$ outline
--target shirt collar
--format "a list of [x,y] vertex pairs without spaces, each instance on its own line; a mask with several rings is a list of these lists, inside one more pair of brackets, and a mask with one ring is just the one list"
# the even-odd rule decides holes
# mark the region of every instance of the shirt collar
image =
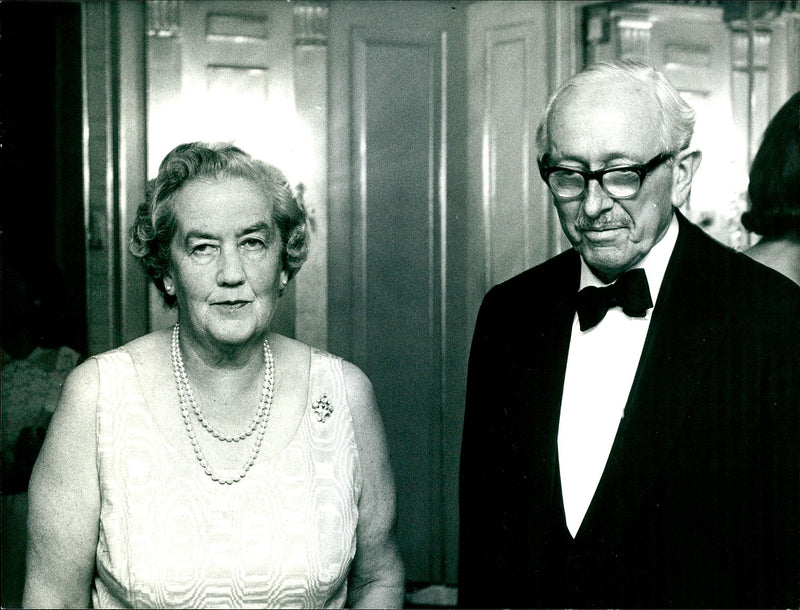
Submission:
[[[671,256],[677,240],[679,229],[677,216],[673,214],[671,221],[663,237],[651,249],[642,260],[631,268],[643,268],[646,274],[653,302],[655,303]],[[595,276],[582,257],[580,257],[581,265],[580,288],[591,286],[607,286],[604,282]]]

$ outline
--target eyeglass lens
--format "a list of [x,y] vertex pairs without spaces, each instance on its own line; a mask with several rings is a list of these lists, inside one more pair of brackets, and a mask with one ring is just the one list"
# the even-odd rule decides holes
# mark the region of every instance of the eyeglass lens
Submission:
[[[600,184],[604,191],[611,197],[630,197],[636,194],[642,184],[639,174],[634,171],[621,169],[608,171],[600,177]],[[558,196],[566,198],[578,197],[583,194],[587,187],[587,178],[579,173],[563,169],[559,169],[549,174],[549,185]]]

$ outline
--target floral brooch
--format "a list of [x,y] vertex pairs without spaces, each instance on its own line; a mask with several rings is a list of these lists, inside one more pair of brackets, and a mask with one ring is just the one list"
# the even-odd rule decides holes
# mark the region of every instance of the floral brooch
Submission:
[[325,423],[324,422],[328,416],[329,417],[333,411],[333,406],[326,394],[324,394],[312,403],[312,408],[316,415],[319,422]]

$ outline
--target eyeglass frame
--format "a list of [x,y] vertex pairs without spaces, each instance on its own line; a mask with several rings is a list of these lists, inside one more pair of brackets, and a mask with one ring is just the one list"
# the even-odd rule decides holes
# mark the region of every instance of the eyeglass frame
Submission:
[[[537,160],[541,177],[555,197],[566,198],[556,193],[550,185],[549,179],[551,174],[559,170],[565,170],[580,175],[584,181],[584,186],[580,193],[567,199],[576,199],[584,196],[587,191],[590,180],[596,180],[605,194],[613,199],[622,200],[634,198],[640,191],[647,175],[670,158],[674,157],[676,153],[663,152],[657,155],[647,162],[643,164],[617,166],[593,171],[586,171],[575,168],[560,166],[545,166],[541,158]],[[631,171],[637,174],[639,181],[639,186],[631,195],[623,196],[616,196],[608,192],[603,184],[603,179],[606,174],[617,171]]]

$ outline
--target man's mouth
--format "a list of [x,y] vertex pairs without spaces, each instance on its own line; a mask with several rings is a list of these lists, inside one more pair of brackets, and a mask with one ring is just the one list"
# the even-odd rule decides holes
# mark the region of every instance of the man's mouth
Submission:
[[601,241],[611,239],[615,236],[618,231],[624,230],[623,226],[613,226],[591,227],[580,228],[580,231],[584,236],[591,240]]

